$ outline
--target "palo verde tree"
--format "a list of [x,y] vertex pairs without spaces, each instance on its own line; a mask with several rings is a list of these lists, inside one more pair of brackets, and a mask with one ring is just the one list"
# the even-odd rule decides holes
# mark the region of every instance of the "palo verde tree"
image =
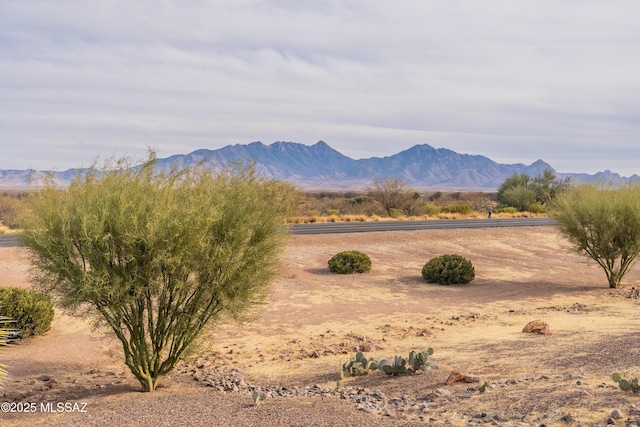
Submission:
[[514,173],[506,179],[500,186],[497,193],[497,199],[502,205],[514,207],[520,211],[524,211],[529,210],[533,211],[542,210],[547,207],[560,192],[570,186],[570,182],[568,178],[561,179],[556,177],[551,169],[545,169],[542,174],[534,178],[525,173]]
[[608,184],[589,185],[584,184],[559,193],[552,203],[551,216],[556,219],[559,228],[568,238],[579,253],[585,254],[597,262],[605,272],[610,288],[617,288],[625,274],[632,265],[640,252],[640,186],[636,184],[628,184],[615,188]]
[[161,378],[171,371],[207,325],[227,315],[242,320],[256,304],[262,303],[269,284],[276,274],[278,256],[284,246],[287,232],[285,220],[295,199],[295,192],[290,185],[258,177],[252,168],[233,167],[214,173],[203,168],[157,172],[154,152],[150,153],[148,161],[134,168],[128,159],[117,161],[100,168],[95,166],[74,180],[68,189],[62,190],[49,185],[29,200],[29,213],[23,223],[23,241],[31,251],[36,282],[63,306],[82,314],[86,309],[109,327],[122,343],[126,364],[147,392],[155,390]]

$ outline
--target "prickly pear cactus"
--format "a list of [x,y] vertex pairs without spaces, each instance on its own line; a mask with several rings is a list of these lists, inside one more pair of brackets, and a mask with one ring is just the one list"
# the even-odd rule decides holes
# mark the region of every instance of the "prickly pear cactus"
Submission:
[[612,376],[613,381],[618,383],[620,389],[626,391],[631,391],[634,393],[640,393],[640,388],[639,379],[636,377],[630,380],[625,378],[625,373],[614,373]]
[[378,369],[379,364],[375,360],[374,358],[367,358],[362,352],[358,352],[356,355],[351,357],[349,361],[345,362],[342,367],[342,377],[347,376],[352,376],[367,375],[371,371]]
[[430,348],[425,351],[421,352],[411,351],[409,354],[408,362],[409,369],[412,371],[409,373],[414,373],[419,370],[424,371],[428,370],[430,368],[437,368],[437,366],[432,364],[428,361],[428,357],[433,354],[433,350],[434,349]]
[[429,348],[428,350],[421,352],[411,351],[407,359],[399,356],[395,356],[392,361],[384,359],[379,362],[379,369],[386,373],[388,375],[394,375],[394,376],[407,374],[412,375],[420,370],[425,372],[428,368],[437,369],[437,365],[431,364],[428,360],[428,356],[433,355],[433,349]]

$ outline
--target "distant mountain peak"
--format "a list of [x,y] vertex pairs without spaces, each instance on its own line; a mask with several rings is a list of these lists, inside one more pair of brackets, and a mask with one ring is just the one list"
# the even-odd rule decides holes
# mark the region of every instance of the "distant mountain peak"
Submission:
[[[409,185],[416,188],[453,189],[483,189],[494,191],[508,177],[514,173],[526,173],[531,176],[537,176],[547,169],[554,169],[540,158],[530,165],[518,164],[499,164],[488,158],[480,155],[461,154],[446,148],[435,148],[428,144],[419,144],[393,155],[381,158],[377,157],[355,160],[342,154],[320,139],[311,146],[295,142],[279,141],[266,145],[259,141],[243,144],[228,145],[222,148],[213,150],[203,148],[187,154],[179,154],[158,160],[158,168],[187,167],[204,163],[216,168],[232,162],[252,162],[258,172],[266,177],[289,181],[302,188],[332,189],[343,188],[361,189],[367,187],[375,177],[387,176],[401,178]],[[0,188],[26,188],[42,182],[46,172],[0,170]],[[610,170],[595,175],[577,174],[557,174],[563,177],[572,177],[581,182],[589,182],[604,178],[624,180]],[[80,170],[70,170],[53,174],[61,185],[68,184]],[[639,178],[635,174],[631,179]]]

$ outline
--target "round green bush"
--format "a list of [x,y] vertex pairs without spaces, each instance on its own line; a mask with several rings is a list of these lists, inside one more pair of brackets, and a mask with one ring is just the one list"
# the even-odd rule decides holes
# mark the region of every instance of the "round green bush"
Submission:
[[425,280],[430,283],[437,283],[443,285],[468,283],[474,279],[475,275],[475,271],[471,262],[465,258],[455,254],[450,255],[443,255],[429,260],[424,266],[422,270],[422,275]]
[[11,323],[11,327],[20,331],[20,338],[27,338],[34,335],[41,335],[50,330],[51,324],[54,317],[54,310],[53,305],[49,296],[45,294],[28,289],[13,287],[0,287],[0,315],[12,319],[16,323]]
[[361,273],[370,271],[371,267],[371,260],[367,255],[361,252],[353,250],[340,252],[333,256],[328,262],[329,268],[331,272],[342,274]]

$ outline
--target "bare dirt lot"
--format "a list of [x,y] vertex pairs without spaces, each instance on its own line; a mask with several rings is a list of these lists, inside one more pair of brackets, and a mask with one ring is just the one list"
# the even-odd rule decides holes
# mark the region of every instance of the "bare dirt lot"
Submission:
[[[284,255],[282,272],[274,284],[270,300],[253,323],[242,325],[230,323],[215,327],[203,345],[203,353],[180,365],[157,392],[144,394],[122,362],[120,345],[100,331],[92,331],[89,321],[57,313],[50,333],[7,348],[0,357],[10,373],[0,394],[0,401],[35,409],[34,413],[0,413],[0,425],[134,425],[338,426],[343,425],[503,425],[507,426],[606,425],[613,412],[616,425],[632,425],[640,415],[640,397],[620,390],[610,377],[615,372],[627,372],[627,377],[640,375],[639,299],[629,297],[631,286],[640,287],[640,273],[634,268],[626,277],[623,289],[608,290],[604,272],[595,264],[573,253],[565,239],[552,227],[516,228],[407,231],[334,235],[292,236]],[[433,347],[432,361],[440,367],[415,376],[393,377],[376,371],[367,376],[340,379],[340,366],[359,348],[372,357],[400,355]],[[431,257],[454,252],[472,260],[477,278],[468,285],[442,286],[423,282],[420,269]],[[22,248],[0,248],[0,286],[28,286],[28,255]],[[326,263],[334,253],[356,248],[372,258],[371,273],[352,275],[329,274]],[[549,323],[552,335],[522,334],[523,325],[537,318]],[[444,384],[452,372],[458,372],[478,381]],[[255,387],[269,397],[255,406],[250,395]],[[486,380],[492,384],[483,394],[478,389]]]

